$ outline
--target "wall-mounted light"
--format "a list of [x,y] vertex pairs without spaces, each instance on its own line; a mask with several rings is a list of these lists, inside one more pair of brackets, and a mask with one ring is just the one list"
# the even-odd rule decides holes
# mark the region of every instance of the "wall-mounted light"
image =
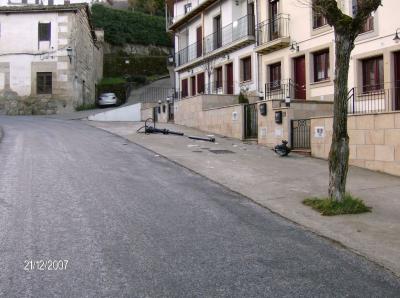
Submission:
[[73,49],[70,47],[69,46],[66,50],[67,52],[68,58],[69,56],[70,63],[72,63],[72,59]]
[[291,101],[291,97],[289,96],[288,95],[285,99],[285,101],[286,107],[290,107]]
[[299,46],[297,42],[295,41],[293,41],[291,45],[290,50],[293,51],[299,52]]
[[397,28],[395,34],[395,36],[393,40],[396,42],[399,42],[400,40],[399,34],[400,28]]
[[174,62],[174,57],[175,56],[172,55],[168,56],[168,60],[169,64],[173,64]]

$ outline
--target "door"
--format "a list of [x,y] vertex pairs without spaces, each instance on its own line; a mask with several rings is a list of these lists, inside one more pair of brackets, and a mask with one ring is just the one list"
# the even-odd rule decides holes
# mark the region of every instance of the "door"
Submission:
[[311,120],[309,119],[301,119],[299,120],[292,120],[291,123],[291,147],[294,149],[310,149],[311,147],[310,137],[311,125]]
[[201,56],[202,56],[202,51],[203,47],[202,40],[202,27],[200,27],[202,26],[198,27],[196,31],[197,41],[197,58]]
[[226,65],[226,76],[227,80],[226,93],[228,94],[232,94],[234,93],[233,74],[233,63],[231,63]]
[[269,6],[270,25],[269,40],[274,40],[279,37],[279,33],[278,14],[279,4],[279,0],[271,0]]
[[400,52],[395,52],[397,53],[394,53],[395,62],[394,64],[395,68],[394,75],[395,75],[394,82],[394,106],[394,110],[398,111],[399,109],[400,111]]
[[214,18],[214,37],[213,46],[214,44],[213,50],[214,50],[221,47],[222,45],[222,33],[221,20],[221,16],[218,16]]
[[244,118],[245,130],[244,128],[245,135],[245,139],[257,139],[258,137],[258,113],[257,104],[248,104],[244,106]]
[[305,100],[306,98],[306,83],[305,76],[306,78],[305,67],[305,56],[303,56],[294,59],[294,83],[295,95],[295,99],[301,100]]
[[192,77],[191,78],[191,96],[195,96],[196,94],[196,77],[194,76]]
[[248,35],[253,36],[255,35],[255,14],[254,3],[249,3],[248,6]]

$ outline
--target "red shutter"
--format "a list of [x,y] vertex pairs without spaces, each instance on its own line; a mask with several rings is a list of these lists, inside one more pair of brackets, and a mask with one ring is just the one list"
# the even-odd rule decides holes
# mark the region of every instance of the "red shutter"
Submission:
[[182,81],[182,97],[184,98],[188,96],[188,81],[189,80],[185,79],[183,80]]
[[201,73],[197,75],[197,90],[199,94],[200,94],[204,93],[205,77],[204,73]]

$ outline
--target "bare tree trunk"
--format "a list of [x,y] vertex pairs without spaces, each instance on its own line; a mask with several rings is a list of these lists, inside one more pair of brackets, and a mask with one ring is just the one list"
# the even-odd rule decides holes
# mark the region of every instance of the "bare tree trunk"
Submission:
[[334,107],[333,130],[332,142],[329,157],[329,198],[338,201],[343,200],[346,192],[346,182],[348,170],[349,152],[349,137],[347,131],[348,99],[348,78],[350,55],[354,47],[354,39],[350,34],[346,34],[335,32],[336,49],[334,90]]

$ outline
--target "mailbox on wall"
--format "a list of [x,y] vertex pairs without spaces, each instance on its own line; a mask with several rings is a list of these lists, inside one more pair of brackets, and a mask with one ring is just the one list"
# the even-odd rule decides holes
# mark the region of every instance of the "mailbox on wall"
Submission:
[[267,115],[267,104],[265,103],[263,103],[259,105],[260,115],[265,116]]
[[275,112],[275,123],[278,124],[282,124],[282,111],[279,111]]

